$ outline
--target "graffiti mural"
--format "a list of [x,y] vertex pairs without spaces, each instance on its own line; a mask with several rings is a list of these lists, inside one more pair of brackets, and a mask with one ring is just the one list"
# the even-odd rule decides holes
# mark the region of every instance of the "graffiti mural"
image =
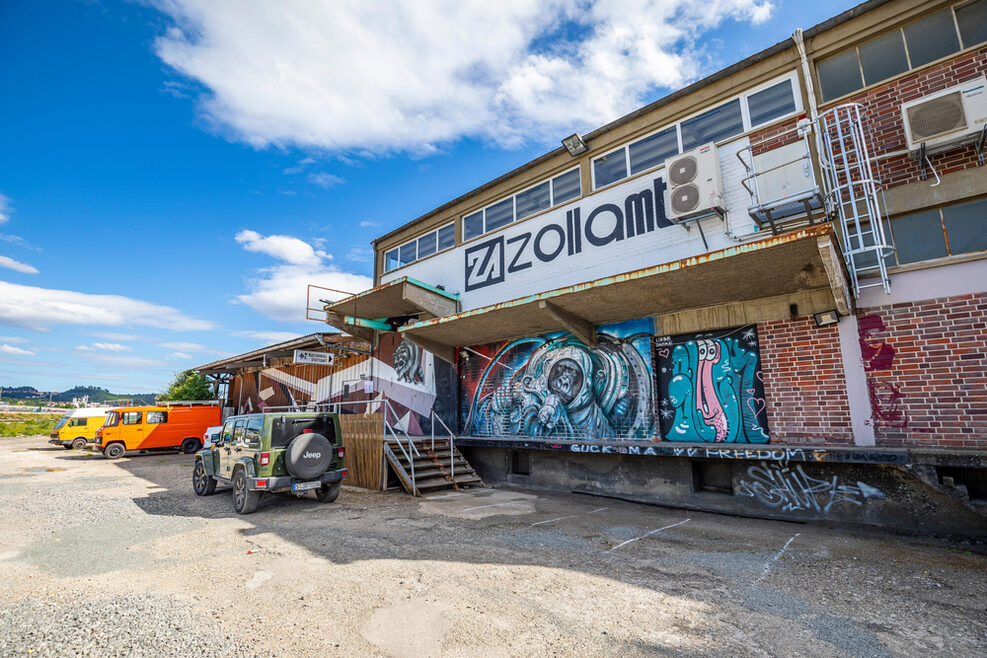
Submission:
[[649,319],[598,327],[598,347],[590,347],[569,333],[560,333],[471,348],[468,359],[460,362],[461,379],[462,425],[464,434],[583,439],[651,438],[654,413],[653,381],[650,347],[653,325]]
[[670,337],[656,338],[653,345],[660,395],[658,414],[662,437],[670,441],[767,443],[769,439],[763,379],[756,325],[736,329]]
[[859,481],[855,484],[840,484],[836,475],[829,479],[815,478],[805,473],[801,464],[792,468],[786,463],[767,463],[762,461],[759,466],[752,466],[747,469],[748,479],[741,479],[738,483],[737,494],[754,498],[764,505],[786,512],[797,511],[807,511],[825,514],[836,503],[848,503],[860,506],[868,499],[883,499],[886,495],[875,487]]
[[886,339],[887,329],[881,315],[867,315],[858,318],[859,341],[867,378],[868,390],[872,411],[878,422],[892,428],[906,428],[909,424],[909,418],[904,405],[904,396],[899,386],[893,382],[886,380],[895,364],[896,351],[892,344]]

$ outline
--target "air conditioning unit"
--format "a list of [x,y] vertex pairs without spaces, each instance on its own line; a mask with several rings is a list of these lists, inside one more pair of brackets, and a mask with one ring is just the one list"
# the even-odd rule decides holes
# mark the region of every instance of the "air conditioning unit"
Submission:
[[982,77],[957,86],[905,103],[901,107],[908,150],[917,153],[924,143],[927,154],[944,151],[966,142],[975,141],[975,137],[981,134],[987,124],[987,78]]
[[709,143],[679,155],[668,158],[665,162],[665,170],[667,178],[667,188],[665,194],[666,213],[671,221],[682,221],[711,214],[724,213],[719,159],[715,144]]

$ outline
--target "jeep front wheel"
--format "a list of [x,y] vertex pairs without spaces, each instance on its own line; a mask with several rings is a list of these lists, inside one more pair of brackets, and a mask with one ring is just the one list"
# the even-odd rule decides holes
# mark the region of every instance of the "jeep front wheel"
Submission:
[[258,505],[260,496],[259,492],[249,490],[247,479],[244,469],[239,469],[235,474],[233,480],[233,486],[234,508],[237,513],[242,514],[249,514],[255,511]]
[[112,443],[104,449],[103,453],[105,458],[112,460],[117,459],[124,455],[125,451],[124,445],[120,443]]
[[315,494],[318,501],[324,503],[330,503],[336,500],[340,492],[341,486],[341,482],[337,481],[332,483],[323,484],[320,488],[315,490]]
[[206,472],[203,462],[199,459],[195,463],[192,476],[194,493],[199,496],[211,495],[215,491],[217,484],[216,480]]

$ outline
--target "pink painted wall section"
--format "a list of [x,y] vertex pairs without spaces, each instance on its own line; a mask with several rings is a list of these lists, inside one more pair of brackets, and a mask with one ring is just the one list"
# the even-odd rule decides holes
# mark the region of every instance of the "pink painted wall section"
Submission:
[[853,444],[852,426],[837,326],[817,327],[812,317],[760,323],[758,329],[761,338],[761,354],[767,410],[772,443],[793,444]]
[[987,448],[987,294],[980,293],[918,302],[902,303],[859,310],[861,346],[873,410],[877,446],[961,448]]

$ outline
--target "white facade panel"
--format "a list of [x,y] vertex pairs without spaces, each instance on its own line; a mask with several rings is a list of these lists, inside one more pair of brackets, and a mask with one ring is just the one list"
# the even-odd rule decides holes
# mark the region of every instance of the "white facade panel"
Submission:
[[[701,220],[708,248],[704,244],[695,222],[677,225],[668,220],[664,197],[666,182],[663,168],[624,182],[545,213],[481,237],[433,257],[389,272],[381,277],[381,284],[406,275],[460,295],[464,311],[576,284],[719,250],[738,244],[724,232],[724,222],[715,216]],[[744,137],[719,148],[724,201],[727,211],[726,224],[734,235],[750,234],[755,227],[746,212],[750,199],[740,182],[746,171],[734,154],[749,144]]]

